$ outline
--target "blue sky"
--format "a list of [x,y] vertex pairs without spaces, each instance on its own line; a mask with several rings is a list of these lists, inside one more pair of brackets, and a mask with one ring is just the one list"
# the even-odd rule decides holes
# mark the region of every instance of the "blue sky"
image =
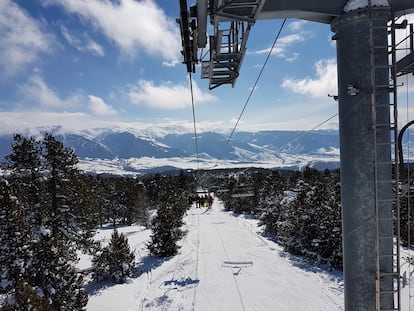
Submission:
[[[180,55],[181,45],[178,25],[175,20],[179,15],[179,2],[172,0],[120,0],[116,1],[102,0],[0,0],[0,123],[2,132],[12,132],[35,126],[62,125],[69,128],[91,128],[120,124],[129,125],[175,125],[192,126],[192,111],[188,76]],[[282,31],[277,44],[243,116],[238,129],[258,130],[263,129],[309,129],[337,113],[337,103],[327,94],[336,94],[336,51],[329,25],[289,19]],[[221,128],[231,129],[240,113],[283,20],[256,21],[251,31],[240,76],[234,88],[228,85],[208,91],[208,80],[201,80],[199,67],[193,76],[195,92],[195,108],[197,124],[200,130]],[[337,127],[337,119],[333,118],[324,128],[333,128]]]

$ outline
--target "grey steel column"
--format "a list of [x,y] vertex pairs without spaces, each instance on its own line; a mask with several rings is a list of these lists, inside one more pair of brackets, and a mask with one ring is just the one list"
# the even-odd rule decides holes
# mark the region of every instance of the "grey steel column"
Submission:
[[[378,239],[377,230],[377,220],[381,225],[380,236],[392,235],[392,203],[387,201],[392,195],[391,176],[392,172],[391,161],[390,141],[389,94],[386,88],[376,88],[376,98],[372,97],[373,85],[389,85],[387,42],[387,22],[389,9],[371,9],[371,13],[366,9],[346,13],[336,19],[332,24],[332,29],[336,34],[339,94],[339,115],[341,162],[341,186],[342,208],[345,297],[345,311],[375,311],[377,282],[376,278],[377,266],[376,248]],[[385,259],[384,254],[392,254],[392,238],[380,244],[382,256],[381,269],[388,272],[392,272],[392,257]],[[372,81],[371,66],[372,62],[371,55],[373,49],[376,67],[375,81]],[[381,281],[382,290],[392,289],[392,278]],[[381,308],[392,307],[393,303],[388,297],[381,300]],[[372,38],[370,35],[370,17],[374,25]],[[385,47],[372,49],[370,38],[374,39],[374,45]],[[374,102],[377,107],[376,114],[372,106]],[[381,163],[376,166],[376,156]],[[391,220],[382,221],[387,218]]]

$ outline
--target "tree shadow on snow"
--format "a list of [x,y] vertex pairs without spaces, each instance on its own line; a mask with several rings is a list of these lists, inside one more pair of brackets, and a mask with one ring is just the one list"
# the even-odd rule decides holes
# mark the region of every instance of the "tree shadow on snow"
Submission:
[[284,251],[279,251],[279,256],[286,258],[292,263],[292,265],[308,272],[319,273],[325,273],[331,276],[331,279],[339,282],[343,281],[343,272],[339,270],[333,268],[328,265],[320,264],[313,264],[305,258],[295,255],[289,253]]
[[108,288],[119,285],[131,283],[133,279],[139,278],[142,274],[148,273],[152,270],[160,266],[165,262],[171,259],[173,257],[167,257],[163,258],[159,257],[145,256],[136,264],[135,271],[131,277],[126,279],[122,282],[113,282],[110,280],[103,280],[98,282],[94,280],[90,280],[89,282],[84,285],[84,290],[85,289],[89,296],[95,295],[99,295],[100,292]]
[[147,256],[142,258],[140,262],[138,263],[136,268],[136,272],[134,276],[135,278],[140,276],[145,273],[147,273],[154,269],[158,268],[160,266],[164,263],[170,260],[173,257],[159,257]]

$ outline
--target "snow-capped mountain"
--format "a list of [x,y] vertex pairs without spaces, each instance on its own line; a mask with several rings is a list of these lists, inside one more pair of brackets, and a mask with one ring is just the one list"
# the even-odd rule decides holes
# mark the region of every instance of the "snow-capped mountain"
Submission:
[[[195,141],[193,132],[189,130],[166,128],[150,128],[146,129],[126,128],[106,128],[71,131],[58,127],[46,129],[34,129],[22,134],[40,137],[42,133],[48,132],[52,134],[66,146],[73,149],[80,160],[80,167],[86,171],[100,173],[107,172],[116,174],[121,173],[134,173],[178,168],[183,169],[203,169],[229,167],[244,167],[248,166],[267,167],[301,168],[305,165],[311,165],[320,168],[331,168],[338,167],[339,161],[339,143],[338,132],[334,130],[329,130],[309,132],[299,131],[280,131],[236,132],[230,139],[228,133],[216,131],[199,132]],[[5,156],[11,153],[12,134],[0,135],[0,162],[5,161]]]

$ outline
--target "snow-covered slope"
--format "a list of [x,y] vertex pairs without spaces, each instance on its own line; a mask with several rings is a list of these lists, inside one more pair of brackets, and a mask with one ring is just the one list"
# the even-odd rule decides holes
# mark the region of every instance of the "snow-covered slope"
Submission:
[[[87,310],[93,311],[128,310],[170,310],[225,311],[229,310],[260,311],[288,310],[327,311],[343,310],[343,283],[341,273],[325,271],[311,266],[300,259],[287,254],[275,243],[258,235],[257,221],[241,216],[237,217],[223,210],[222,202],[215,200],[212,209],[202,208],[189,210],[185,218],[187,234],[181,242],[181,248],[178,255],[167,259],[155,259],[148,256],[145,244],[150,232],[141,228],[127,227],[118,230],[127,234],[131,248],[135,250],[138,266],[138,271],[135,277],[128,279],[126,283],[115,285],[109,283],[103,284],[92,283],[87,287],[90,294],[90,298]],[[112,230],[100,230],[98,239],[108,239]],[[84,256],[82,263],[84,268],[89,264]]]

